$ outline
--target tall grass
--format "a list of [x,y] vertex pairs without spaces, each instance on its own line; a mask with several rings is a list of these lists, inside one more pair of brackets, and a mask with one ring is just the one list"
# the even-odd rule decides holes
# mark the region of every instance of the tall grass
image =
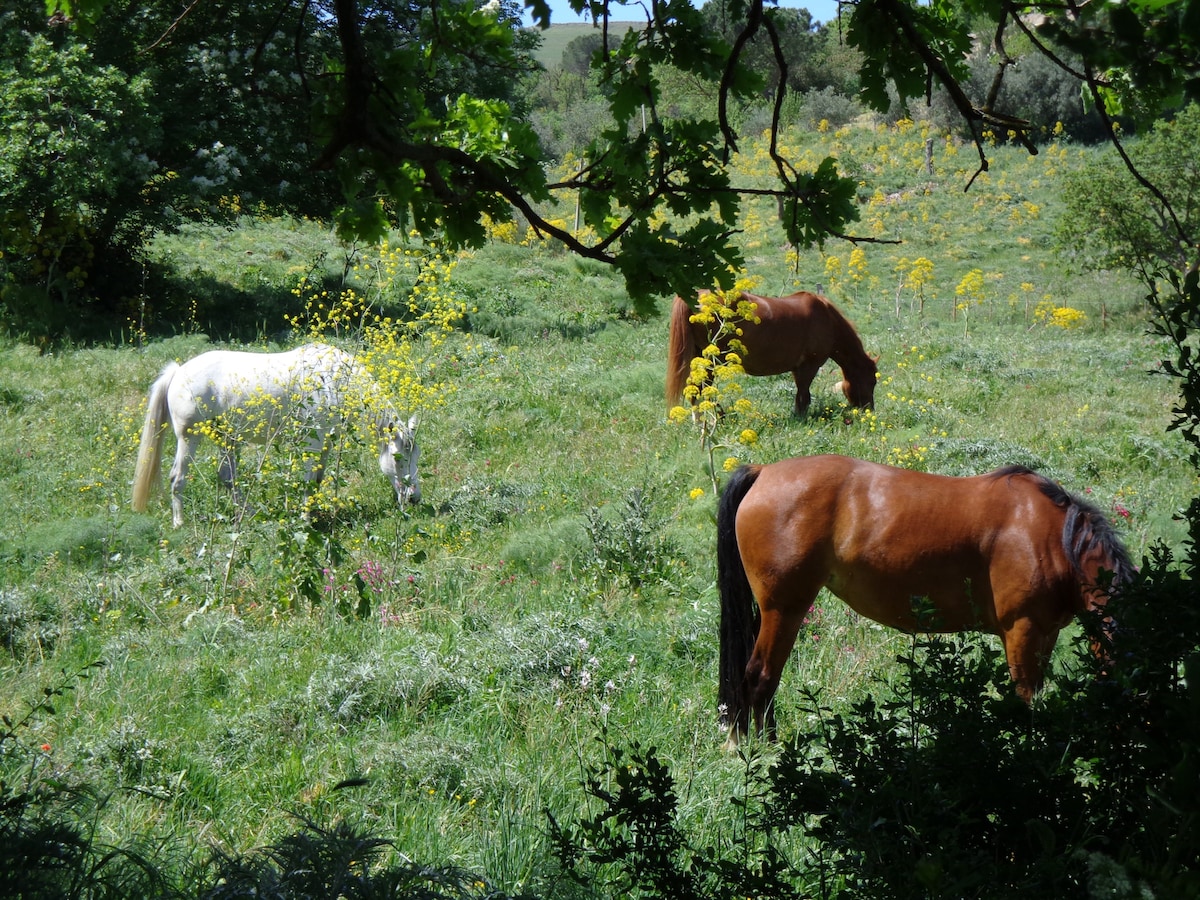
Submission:
[[[145,389],[164,363],[210,346],[201,334],[43,355],[17,344],[0,347],[0,711],[10,715],[55,672],[103,659],[100,669],[22,738],[109,797],[95,828],[105,843],[154,834],[238,855],[292,833],[298,816],[343,819],[388,838],[404,858],[478,870],[507,892],[556,885],[544,811],[565,822],[585,807],[585,774],[611,744],[652,745],[677,775],[682,823],[719,842],[733,835],[731,799],[745,787],[745,763],[717,753],[713,510],[704,450],[690,425],[666,422],[664,320],[632,317],[616,277],[545,248],[495,244],[460,261],[454,286],[470,307],[470,328],[438,349],[456,387],[452,401],[421,422],[423,506],[401,512],[367,452],[348,469],[360,499],[331,530],[254,517],[238,526],[231,499],[218,487],[212,447],[203,446],[187,495],[187,525],[172,532],[165,503],[134,516],[127,495]],[[1157,365],[1167,350],[1145,332],[1145,312],[1130,285],[1104,272],[1070,277],[1050,250],[1056,172],[1086,155],[1068,147],[1029,161],[998,147],[992,175],[962,195],[963,170],[943,143],[933,176],[911,167],[907,152],[920,136],[895,129],[830,135],[846,165],[881,170],[890,193],[863,196],[864,228],[907,243],[869,245],[853,267],[848,246],[789,260],[763,224],[747,226],[747,255],[767,294],[822,283],[881,359],[875,412],[853,413],[834,394],[832,366],[817,378],[811,415],[793,419],[790,378],[746,380],[759,442],[739,452],[756,461],[828,451],[957,475],[1015,462],[1035,466],[1101,506],[1119,523],[1136,557],[1158,538],[1177,545],[1184,533],[1173,517],[1197,487],[1181,441],[1166,429],[1176,390]],[[911,649],[910,639],[859,619],[823,595],[784,679],[779,714],[783,734],[806,730],[802,688],[836,708],[895,678],[894,657]],[[207,245],[163,243],[164,252],[225,283],[245,277],[238,239],[215,234]],[[319,228],[255,223],[264,246],[334,249]],[[261,270],[282,292],[310,263],[291,256]],[[1045,297],[1087,317],[1067,328],[1034,316]],[[318,602],[284,606],[287,581],[315,577]],[[968,296],[954,293],[972,268],[984,273],[983,288]],[[914,280],[912,259],[932,261],[929,280]],[[280,567],[280,547],[305,546]]]

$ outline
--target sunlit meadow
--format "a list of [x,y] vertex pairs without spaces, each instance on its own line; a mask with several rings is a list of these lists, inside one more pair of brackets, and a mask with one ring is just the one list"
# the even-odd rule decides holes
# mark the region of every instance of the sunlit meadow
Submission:
[[[293,241],[274,267],[256,260],[254,277],[297,292],[290,344],[315,334],[397,363],[387,387],[420,418],[422,505],[401,510],[366,447],[350,447],[336,478],[347,499],[334,521],[312,524],[272,509],[269,491],[249,523],[217,483],[214,450],[206,441],[187,492],[187,525],[175,532],[161,498],[144,517],[130,513],[128,493],[146,389],[166,361],[195,356],[211,343],[186,325],[172,338],[46,354],[12,342],[0,348],[0,712],[13,713],[59,673],[103,660],[28,737],[51,768],[90,780],[108,797],[99,818],[104,839],[155,832],[194,846],[253,847],[291,828],[294,815],[362,820],[415,861],[468,866],[510,891],[551,878],[544,813],[568,817],[585,802],[579,782],[604,741],[654,744],[679,777],[683,817],[715,840],[739,828],[731,806],[750,762],[717,751],[713,485],[727,463],[831,451],[956,476],[1015,462],[1035,467],[1098,504],[1120,527],[1136,557],[1157,539],[1177,546],[1184,533],[1174,514],[1197,489],[1182,441],[1166,430],[1175,394],[1136,287],[1110,272],[1076,272],[1053,250],[1058,176],[1090,159],[1089,149],[1053,143],[1035,157],[999,143],[984,174],[969,147],[908,120],[795,138],[794,155],[814,166],[828,152],[860,183],[860,242],[797,253],[782,243],[767,204],[747,206],[743,233],[746,273],[766,295],[820,287],[853,321],[880,367],[875,410],[850,410],[833,386],[841,376],[831,364],[816,379],[811,414],[794,419],[790,377],[750,379],[728,370],[737,424],[670,414],[664,399],[666,320],[633,317],[619,280],[599,265],[570,259],[515,226],[496,224],[493,244],[450,261],[404,243],[345,258],[345,294],[320,295],[313,260],[341,253],[319,227],[258,220],[208,242],[165,242],[161,252],[235,285],[247,282],[242,242]],[[778,697],[783,734],[806,728],[797,688],[809,687],[837,706],[889,680],[910,639],[859,619],[823,595]],[[738,183],[759,184],[770,173],[764,150],[749,140],[738,164]],[[410,332],[372,328],[424,321]],[[426,262],[405,274],[409,250]]]

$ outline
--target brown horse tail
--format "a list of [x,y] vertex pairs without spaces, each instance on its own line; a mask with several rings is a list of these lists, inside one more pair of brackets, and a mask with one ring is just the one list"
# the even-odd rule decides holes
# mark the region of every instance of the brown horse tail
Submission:
[[179,363],[171,362],[164,369],[149,391],[147,409],[141,436],[133,483],[132,508],[138,512],[145,512],[150,493],[161,475],[160,459],[165,427],[169,418],[167,392],[171,381],[179,367]]
[[669,330],[669,340],[667,358],[666,399],[669,407],[679,403],[690,372],[691,360],[699,354],[701,348],[695,345],[690,319],[692,312],[684,300],[676,296],[673,302]]
[[740,731],[748,730],[748,704],[742,696],[742,687],[746,669],[759,631],[760,617],[739,551],[735,528],[737,511],[746,494],[758,479],[760,466],[743,466],[737,469],[725,487],[719,502],[717,521],[717,551],[718,585],[721,602],[719,680],[718,699],[721,721]]

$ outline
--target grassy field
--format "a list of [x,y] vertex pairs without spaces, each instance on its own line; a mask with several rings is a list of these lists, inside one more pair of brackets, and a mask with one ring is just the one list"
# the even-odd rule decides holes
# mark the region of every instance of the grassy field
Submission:
[[[448,287],[469,307],[468,321],[436,353],[451,386],[421,414],[423,504],[402,512],[365,450],[336,476],[348,500],[336,522],[312,529],[268,506],[243,519],[218,485],[211,444],[204,447],[187,492],[187,524],[175,531],[161,497],[144,516],[129,511],[128,489],[147,386],[164,364],[209,348],[211,339],[183,321],[170,338],[49,353],[12,343],[0,347],[0,709],[12,717],[56,678],[103,660],[21,738],[42,749],[48,766],[96,784],[107,799],[98,817],[103,840],[153,833],[192,847],[252,848],[293,827],[296,816],[363,821],[415,861],[468,866],[510,891],[551,881],[544,811],[566,820],[586,803],[580,780],[608,743],[655,745],[677,775],[684,821],[717,840],[736,829],[729,801],[745,786],[745,761],[718,752],[713,500],[696,431],[667,421],[663,398],[665,320],[632,318],[620,282],[605,270],[545,248],[500,240],[460,259]],[[749,269],[767,294],[820,284],[854,321],[881,369],[874,416],[853,416],[832,392],[833,367],[819,375],[810,417],[792,418],[790,378],[747,380],[758,444],[729,451],[747,462],[829,451],[956,475],[1016,462],[1036,467],[1110,513],[1137,558],[1157,539],[1177,546],[1184,532],[1174,516],[1198,488],[1181,439],[1167,431],[1176,388],[1158,366],[1168,349],[1147,331],[1148,317],[1135,286],[1110,273],[1071,274],[1051,249],[1060,175],[1090,158],[1082,149],[1054,146],[1035,159],[998,147],[992,171],[964,195],[970,155],[940,140],[934,174],[922,169],[922,135],[906,127],[826,134],[823,145],[874,180],[863,189],[861,233],[906,243],[833,246],[794,258],[772,233],[765,211],[751,209],[744,236]],[[888,683],[911,639],[857,618],[824,595],[783,681],[779,717],[784,736],[806,728],[797,689],[809,687],[836,706]],[[180,267],[232,284],[291,285],[333,241],[319,227],[252,221],[236,232],[189,233],[159,245]],[[304,602],[295,585],[308,578],[319,587],[320,603]],[[742,164],[745,181],[759,177],[752,147]],[[363,787],[333,790],[343,780],[361,777]]]
[[[542,43],[534,54],[534,58],[548,69],[561,66],[563,51],[570,42],[580,36],[599,32],[597,28],[588,22],[554,23],[548,30],[540,32]],[[633,22],[609,22],[610,35],[619,40],[629,28],[638,28],[641,24]]]

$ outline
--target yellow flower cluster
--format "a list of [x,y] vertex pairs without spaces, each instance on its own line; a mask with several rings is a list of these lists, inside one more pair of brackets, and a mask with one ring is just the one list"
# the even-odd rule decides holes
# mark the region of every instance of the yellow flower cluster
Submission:
[[852,250],[849,257],[848,266],[849,274],[852,281],[856,283],[860,283],[864,281],[868,274],[868,267],[865,250],[860,246],[856,245]]
[[[726,428],[734,428],[733,422],[746,419],[754,413],[753,403],[742,394],[740,378],[745,372],[743,362],[747,351],[741,339],[744,323],[759,323],[756,303],[743,295],[757,285],[757,279],[742,274],[730,291],[716,290],[700,295],[690,321],[706,325],[710,340],[699,356],[693,358],[683,394],[692,407],[676,406],[668,412],[669,421],[679,424],[691,420],[699,429],[701,445],[707,456],[707,469],[715,494],[718,488],[716,458],[717,449],[749,448],[758,442],[756,430],[745,427],[729,432],[730,437],[721,437]],[[730,471],[742,462],[735,456],[728,456],[722,465],[723,471]],[[693,500],[703,494],[702,488],[692,491]]]
[[513,221],[503,221],[497,222],[485,215],[484,224],[489,240],[510,244],[516,244],[520,243],[518,224]]
[[[401,411],[410,414],[443,405],[454,389],[452,382],[439,377],[446,360],[441,359],[443,346],[467,312],[466,304],[457,299],[452,287],[452,276],[458,260],[445,257],[435,245],[394,245],[384,242],[354,265],[351,274],[358,287],[346,287],[336,297],[303,279],[292,293],[305,300],[304,311],[289,322],[312,340],[326,340],[332,337],[348,339],[360,344],[359,360],[379,383],[383,394]],[[380,310],[385,305],[402,305],[404,314],[390,317]]]
[[984,297],[985,285],[983,273],[980,269],[972,269],[962,278],[955,290],[955,294],[962,299],[959,308],[964,308],[973,303],[981,303]]
[[1071,329],[1082,325],[1086,320],[1087,316],[1083,311],[1070,307],[1057,306],[1051,299],[1043,299],[1036,307],[1033,314],[1034,320],[1042,323],[1049,327],[1057,327],[1065,329]]

